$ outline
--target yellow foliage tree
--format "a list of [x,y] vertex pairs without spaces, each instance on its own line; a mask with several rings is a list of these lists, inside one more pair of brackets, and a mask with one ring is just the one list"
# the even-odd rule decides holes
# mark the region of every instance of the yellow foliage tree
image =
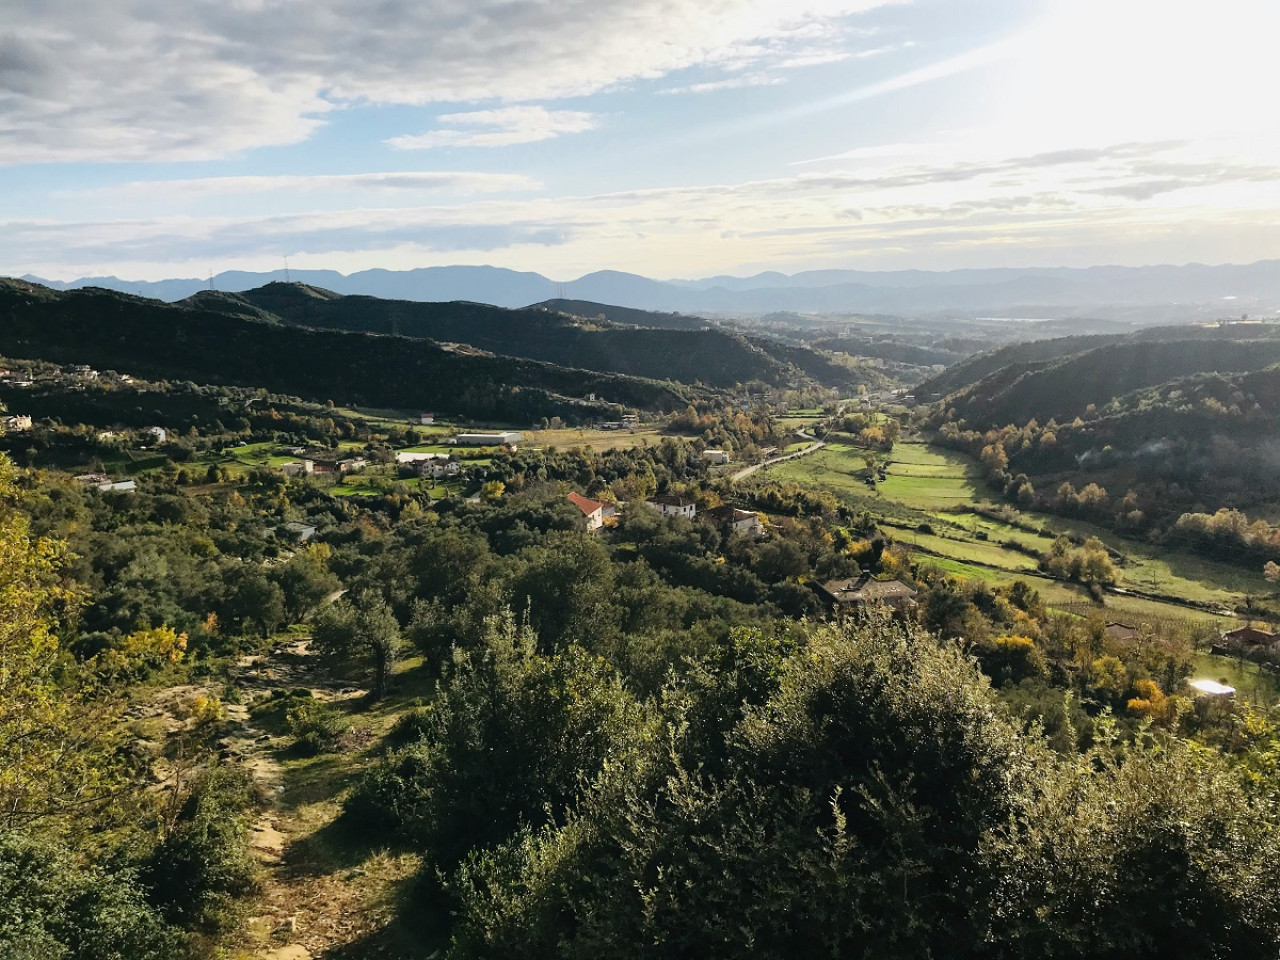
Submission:
[[11,828],[40,820],[50,821],[73,810],[79,812],[112,793],[111,766],[98,739],[109,724],[91,714],[89,701],[66,689],[59,671],[65,666],[54,631],[55,611],[78,604],[79,597],[59,585],[58,572],[64,554],[61,543],[31,535],[26,517],[18,508],[19,498],[13,466],[0,455],[0,828]]

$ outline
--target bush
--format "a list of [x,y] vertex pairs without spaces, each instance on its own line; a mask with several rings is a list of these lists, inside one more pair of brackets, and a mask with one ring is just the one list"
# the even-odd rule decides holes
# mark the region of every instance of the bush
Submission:
[[214,767],[196,784],[174,823],[144,864],[141,879],[150,892],[150,900],[171,922],[214,930],[228,927],[234,901],[255,888],[255,872],[248,845],[249,812],[261,801],[249,772],[235,767]]
[[299,750],[307,755],[336,751],[340,748],[341,738],[351,729],[351,722],[348,716],[333,707],[314,699],[306,699],[298,702],[287,711],[286,718],[291,733]]
[[144,893],[130,869],[107,869],[78,863],[69,850],[53,841],[36,839],[14,832],[3,832],[0,841],[0,955],[11,960],[167,960],[184,955],[182,933],[165,923],[158,912],[145,902]]

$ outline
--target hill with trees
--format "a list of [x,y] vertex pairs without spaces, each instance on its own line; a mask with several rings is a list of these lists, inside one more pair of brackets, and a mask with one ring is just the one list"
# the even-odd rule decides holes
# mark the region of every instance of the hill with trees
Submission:
[[[528,420],[555,415],[575,418],[608,411],[607,402],[656,411],[683,408],[694,393],[673,383],[446,348],[429,340],[394,335],[305,328],[233,310],[213,311],[198,303],[178,306],[93,288],[61,293],[20,281],[0,282],[0,351],[9,356],[124,370],[149,378],[258,386],[303,397],[369,405],[422,406],[484,419]],[[595,406],[583,399],[592,393],[599,399]]]
[[[1101,334],[1044,339],[1010,344],[969,356],[919,386],[918,393],[924,396],[941,398],[973,386],[988,376],[1025,365],[1039,367],[1072,357],[1111,347],[1145,343],[1202,342],[1206,343],[1268,341],[1280,339],[1280,324],[1239,322],[1197,326],[1156,326],[1121,334]],[[1234,366],[1216,367],[1214,363],[1232,363],[1231,354],[1216,353],[1208,346],[1198,357],[1194,346],[1182,347],[1177,369],[1171,369],[1167,379],[1187,373],[1238,369]],[[1110,396],[1118,396],[1138,387],[1131,379],[1118,381]]]
[[355,331],[466,344],[493,353],[533,359],[569,367],[724,388],[755,381],[777,386],[808,377],[828,386],[848,386],[854,378],[853,371],[804,348],[786,347],[762,338],[748,338],[701,323],[694,326],[637,325],[600,318],[598,310],[586,316],[541,308],[506,309],[473,302],[428,303],[342,295],[306,285],[274,283],[238,294],[205,291],[182,303],[239,315],[274,318],[284,323],[321,330]]
[[688,330],[705,329],[716,325],[704,318],[678,313],[669,313],[639,309],[591,301],[555,298],[531,305],[531,309],[545,309],[583,318],[596,318],[623,325],[669,329],[683,329]]
[[[1053,360],[1010,362],[944,398],[948,407],[974,427],[984,428],[1035,418],[1040,420],[1072,418],[1103,406],[1119,397],[1183,377],[1203,374],[1259,371],[1280,361],[1280,337],[1252,339],[1105,340],[1082,351],[1073,350],[1078,341],[1059,346],[1072,351]],[[919,389],[925,396],[936,393],[938,381],[929,382]]]

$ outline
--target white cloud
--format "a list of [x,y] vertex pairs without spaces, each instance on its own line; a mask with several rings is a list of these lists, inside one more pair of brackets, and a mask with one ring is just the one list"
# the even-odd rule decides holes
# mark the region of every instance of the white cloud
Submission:
[[350,269],[486,262],[565,277],[608,266],[660,276],[713,274],[772,264],[776,269],[860,265],[892,268],[977,266],[993,258],[1010,265],[1087,264],[1103,249],[1111,262],[1146,263],[1154,259],[1250,261],[1273,255],[1280,240],[1280,168],[1200,156],[1181,143],[1153,143],[885,169],[881,175],[845,170],[740,183],[647,189],[579,196],[483,197],[469,202],[379,209],[368,206],[266,216],[196,218],[175,216],[76,223],[0,222],[0,260],[8,270],[64,277],[98,274],[172,276],[184,269],[274,267],[282,254],[298,266]]
[[545,107],[525,105],[477,111],[442,114],[438,119],[446,126],[418,135],[398,136],[387,141],[390,145],[400,149],[412,150],[442,147],[498,147],[543,141],[567,134],[581,133],[595,128],[598,118],[589,112],[566,110],[549,110]]
[[527,175],[461,171],[408,171],[325,175],[238,176],[139,181],[92,190],[56,192],[55,197],[107,197],[118,200],[190,199],[264,193],[343,193],[360,192],[398,194],[424,192],[450,192],[476,194],[536,190],[542,185]]
[[661,90],[660,93],[666,95],[674,95],[690,93],[705,93],[731,89],[780,85],[785,81],[780,77],[758,74],[741,74],[714,81],[707,81]]
[[588,95],[615,85],[712,62],[722,62],[728,50],[740,62],[769,57],[779,41],[789,56],[828,42],[832,22],[895,0],[798,0],[784,5],[764,0],[387,0],[182,0],[8,0],[0,28],[0,163],[94,160],[187,160],[220,157],[254,147],[294,143],[306,138],[333,108],[364,102],[417,105],[492,100],[526,102]]

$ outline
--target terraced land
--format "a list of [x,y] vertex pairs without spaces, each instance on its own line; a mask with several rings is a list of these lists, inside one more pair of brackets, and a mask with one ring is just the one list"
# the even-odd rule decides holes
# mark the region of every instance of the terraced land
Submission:
[[926,555],[929,563],[949,573],[995,583],[1019,577],[1035,577],[1037,587],[1050,603],[1071,606],[1090,601],[1081,588],[1040,576],[1034,554],[1046,551],[1057,536],[1070,533],[1098,537],[1116,553],[1121,572],[1120,592],[1106,596],[1107,616],[1145,621],[1163,618],[1192,619],[1201,624],[1225,623],[1250,593],[1256,597],[1268,589],[1260,574],[1119,536],[1086,523],[1026,511],[1015,518],[1017,525],[973,512],[975,507],[991,510],[998,506],[983,488],[974,463],[962,454],[910,440],[894,447],[885,481],[869,487],[863,449],[851,443],[834,442],[809,457],[768,468],[764,478],[825,488],[855,508],[879,516],[898,541]]

